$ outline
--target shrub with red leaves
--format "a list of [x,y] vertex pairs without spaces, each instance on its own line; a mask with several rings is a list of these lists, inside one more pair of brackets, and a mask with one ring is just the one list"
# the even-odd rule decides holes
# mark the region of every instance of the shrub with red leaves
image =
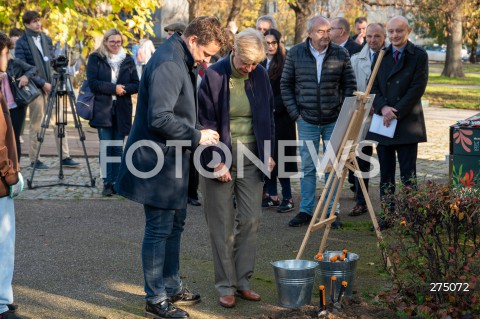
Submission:
[[460,186],[442,185],[429,181],[427,183],[413,187],[401,187],[398,193],[390,196],[386,199],[395,208],[385,211],[385,219],[393,226],[390,234],[394,237],[388,240],[393,245],[386,245],[386,255],[391,258],[395,287],[393,293],[399,293],[403,296],[402,301],[407,304],[406,308],[411,309],[413,304],[417,310],[440,318],[448,316],[457,318],[480,315],[480,290],[477,286],[480,279],[480,188],[473,186],[468,187]]

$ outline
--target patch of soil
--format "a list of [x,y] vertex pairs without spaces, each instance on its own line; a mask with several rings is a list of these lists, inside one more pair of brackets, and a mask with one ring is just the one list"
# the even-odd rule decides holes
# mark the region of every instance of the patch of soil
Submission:
[[[353,298],[349,299],[345,298],[343,303],[343,307],[341,311],[332,308],[330,304],[328,308],[328,314],[321,318],[330,319],[362,319],[397,318],[396,313],[390,309],[371,305],[363,301],[359,298]],[[257,317],[253,317],[250,319],[304,319],[319,318],[319,307],[313,306],[305,306],[301,308],[295,309],[283,310],[266,314]]]

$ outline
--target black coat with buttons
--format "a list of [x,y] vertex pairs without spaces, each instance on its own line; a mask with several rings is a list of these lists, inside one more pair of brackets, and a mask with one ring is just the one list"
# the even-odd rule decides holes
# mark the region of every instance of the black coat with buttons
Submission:
[[[135,64],[131,56],[127,54],[120,67],[117,82],[115,84],[111,82],[112,74],[112,70],[105,57],[100,56],[96,51],[89,56],[86,70],[89,87],[95,95],[93,117],[89,123],[94,128],[104,127],[115,127],[121,134],[125,136],[129,134],[132,124],[132,116],[133,110],[132,99],[132,95],[138,93],[139,81]],[[126,94],[121,96],[117,95],[116,100],[115,110],[112,108],[113,104],[112,96],[116,94],[116,84],[125,85]]]
[[405,47],[398,63],[394,63],[392,44],[387,48],[376,77],[372,88],[371,93],[376,95],[373,105],[376,114],[382,115],[381,110],[384,106],[391,106],[399,111],[396,113],[398,121],[393,139],[388,137],[368,132],[366,139],[373,140],[378,142],[383,145],[396,145],[418,143],[427,141],[427,136],[423,112],[421,102],[421,98],[425,91],[428,80],[428,55],[424,49],[415,45],[409,41]]

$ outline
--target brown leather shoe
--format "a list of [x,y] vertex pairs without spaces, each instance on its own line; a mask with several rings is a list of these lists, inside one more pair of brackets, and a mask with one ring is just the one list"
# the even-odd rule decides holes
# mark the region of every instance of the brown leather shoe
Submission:
[[261,300],[261,296],[259,294],[252,290],[239,290],[237,291],[239,295],[242,299],[243,299],[251,301],[259,301]]
[[232,295],[230,295],[220,296],[219,301],[220,305],[226,308],[231,308],[235,306],[235,297]]

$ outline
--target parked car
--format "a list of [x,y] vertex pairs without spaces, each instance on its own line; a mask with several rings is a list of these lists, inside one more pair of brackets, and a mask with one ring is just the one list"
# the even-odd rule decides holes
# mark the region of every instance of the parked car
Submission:
[[[429,61],[440,62],[445,62],[446,58],[446,46],[437,46],[433,45],[435,46],[425,46],[426,52],[427,52]],[[469,57],[469,55],[468,50],[464,47],[462,47],[461,55],[461,59],[464,61],[468,61]]]

